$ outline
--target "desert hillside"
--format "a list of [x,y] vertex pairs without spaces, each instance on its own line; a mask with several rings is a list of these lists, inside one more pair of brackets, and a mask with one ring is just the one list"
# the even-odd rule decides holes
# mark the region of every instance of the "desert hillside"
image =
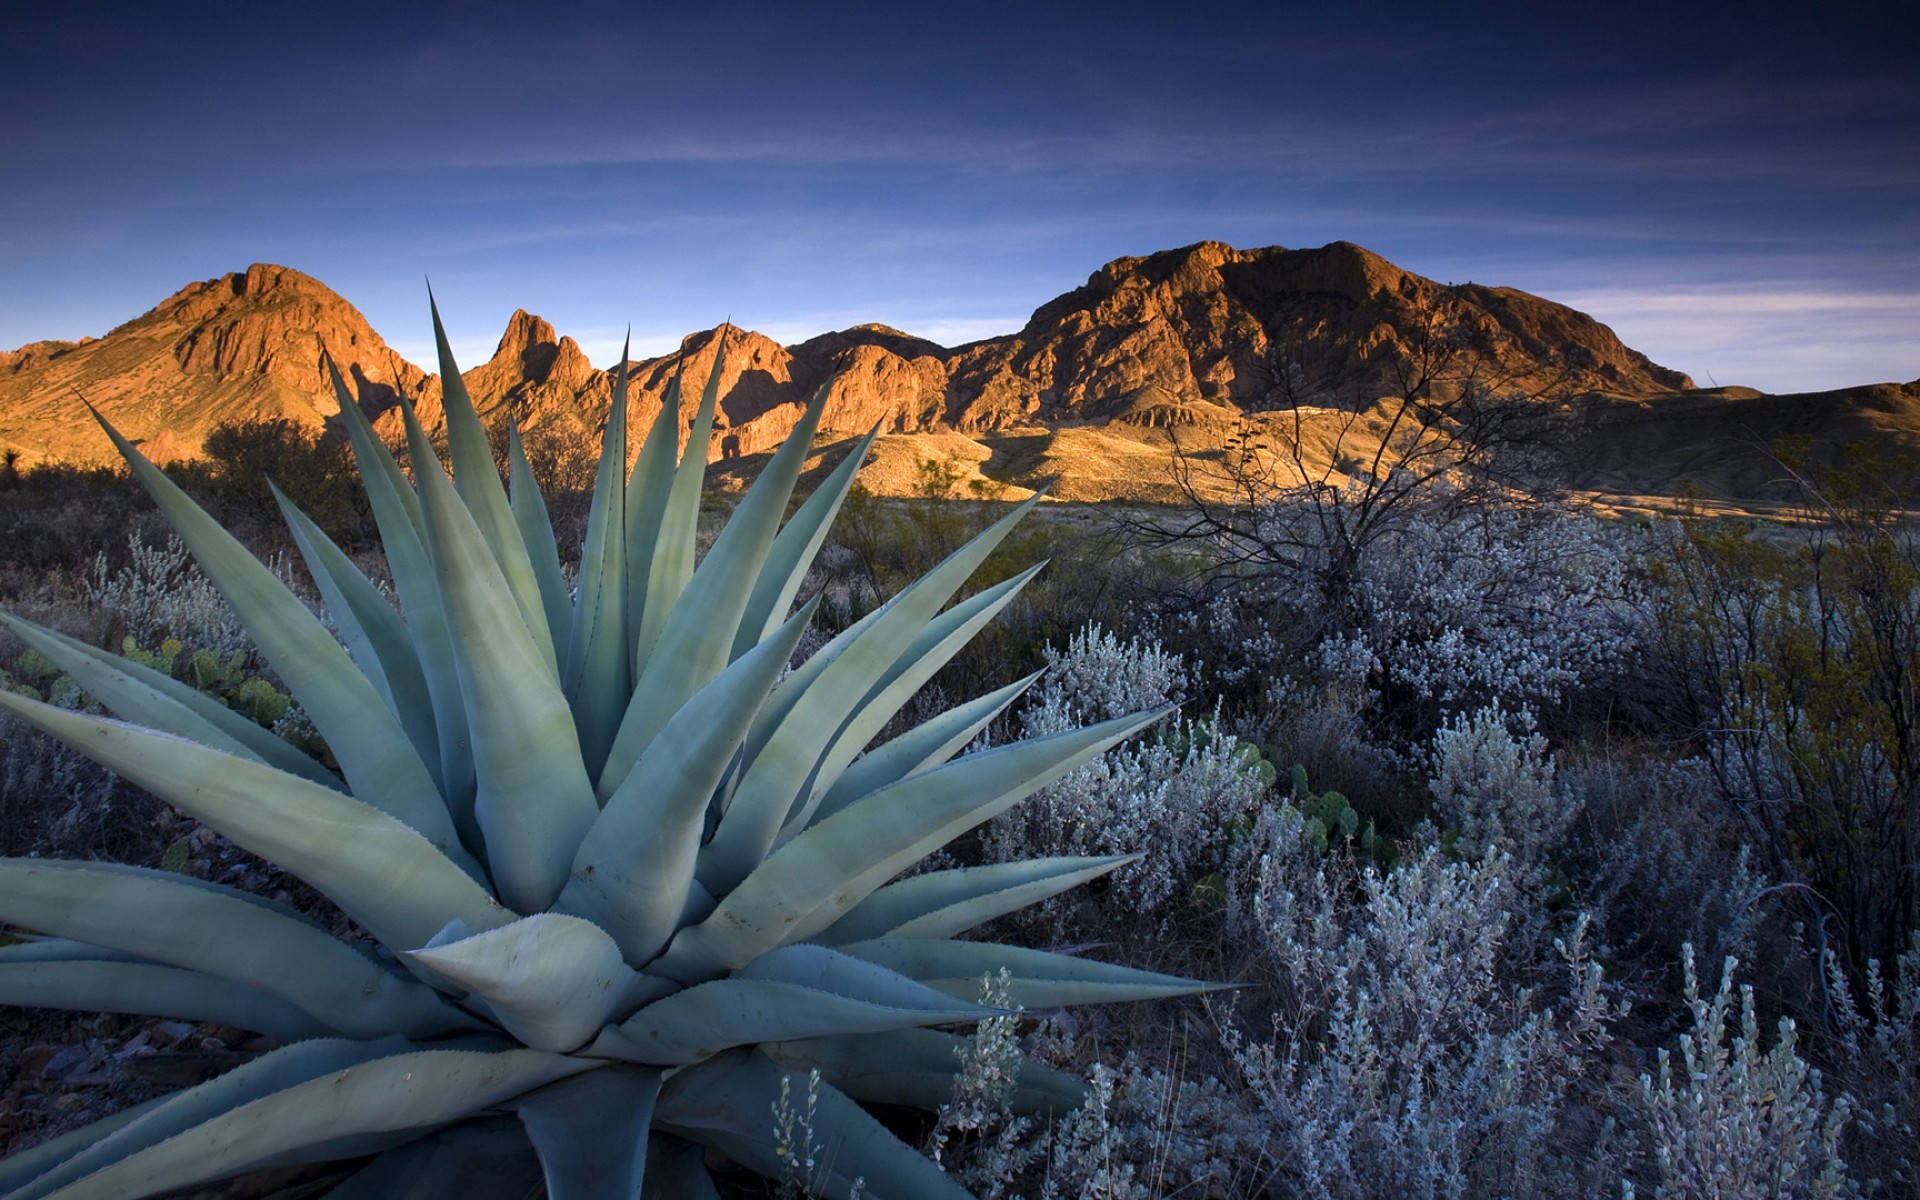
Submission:
[[[810,395],[831,379],[825,431],[844,436],[881,424],[885,435],[864,480],[881,494],[924,488],[926,463],[936,463],[960,494],[1017,495],[1046,484],[1064,499],[1172,499],[1174,453],[1208,456],[1245,431],[1270,440],[1284,433],[1275,410],[1304,405],[1310,454],[1332,458],[1334,431],[1405,384],[1398,370],[1446,339],[1465,347],[1482,378],[1579,410],[1581,432],[1559,482],[1609,497],[1669,496],[1682,484],[1735,503],[1756,496],[1770,476],[1764,448],[1782,434],[1806,434],[1831,455],[1845,442],[1867,438],[1904,452],[1920,448],[1920,384],[1871,386],[1803,396],[1768,396],[1738,387],[1697,391],[1686,376],[1652,362],[1587,315],[1520,290],[1468,284],[1447,288],[1345,241],[1314,249],[1247,249],[1210,242],[1105,264],[1084,286],[1041,305],[1019,332],[951,348],[880,325],[861,325],[785,347],[754,331],[724,326],[687,335],[677,353],[634,363],[630,421],[650,421],[675,370],[701,380],[724,353],[717,456],[751,459],[783,439]],[[440,378],[400,358],[347,300],[298,270],[262,264],[189,286],[101,338],[33,344],[0,356],[0,448],[33,462],[110,462],[110,448],[84,417],[83,397],[163,461],[196,457],[207,434],[221,423],[284,416],[317,427],[336,411],[321,363],[324,350],[357,382],[361,403],[387,431],[397,433],[396,398],[404,393],[432,427],[440,422]],[[462,375],[484,416],[567,440],[597,441],[613,377],[539,316],[516,310],[491,357]],[[1351,453],[1373,424],[1362,418],[1341,448]]]

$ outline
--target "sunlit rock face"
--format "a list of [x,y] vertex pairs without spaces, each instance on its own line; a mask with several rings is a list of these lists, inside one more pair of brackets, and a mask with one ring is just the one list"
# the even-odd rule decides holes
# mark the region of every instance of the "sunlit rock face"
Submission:
[[[1447,289],[1348,242],[1302,250],[1202,244],[1106,263],[1084,285],[1041,306],[1019,332],[950,349],[881,324],[860,325],[785,347],[754,331],[725,326],[689,334],[676,353],[635,362],[628,420],[650,422],[676,370],[703,380],[718,355],[722,393],[713,457],[753,459],[781,442],[816,389],[833,379],[822,432],[843,435],[875,426],[904,439],[897,454],[939,455],[929,438],[1029,436],[1092,427],[1157,446],[1187,427],[1203,431],[1276,406],[1283,366],[1328,389],[1327,402],[1354,404],[1395,392],[1394,363],[1418,351]],[[398,358],[353,306],[318,281],[288,268],[256,263],[249,270],[187,286],[148,313],[93,341],[36,343],[0,357],[0,446],[17,450],[24,461],[107,462],[108,449],[81,417],[83,395],[161,458],[194,458],[209,430],[222,422],[284,416],[317,428],[336,412],[321,364],[323,350],[361,381],[361,399],[383,433],[398,438],[397,397],[411,398],[430,433],[443,426],[439,377]],[[1652,363],[1584,314],[1523,292],[1468,284],[1452,291],[1452,329],[1492,371],[1516,384],[1642,400],[1692,386],[1685,376]],[[596,369],[573,340],[534,313],[514,312],[491,358],[462,373],[483,421],[590,451],[603,429],[613,363]],[[967,454],[1020,485],[1038,485],[1020,472],[1040,462],[1073,493],[1076,454],[1064,443],[1012,455],[987,448]]]

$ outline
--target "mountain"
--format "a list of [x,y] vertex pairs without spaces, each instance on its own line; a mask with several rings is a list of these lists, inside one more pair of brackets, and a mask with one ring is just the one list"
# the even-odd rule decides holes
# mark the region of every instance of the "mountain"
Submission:
[[314,425],[336,412],[318,350],[324,344],[362,391],[363,403],[382,409],[422,390],[430,377],[394,354],[358,311],[318,281],[289,268],[257,264],[242,272],[187,286],[145,314],[96,339],[70,343],[37,343],[0,357],[0,449],[19,450],[23,461],[107,462],[115,457],[81,402],[94,404],[158,461],[197,456],[206,433],[225,421],[283,416]]
[[[1248,249],[1206,243],[1107,263],[1080,287],[1039,307],[1019,332],[951,348],[881,325],[861,325],[788,346],[728,325],[690,334],[675,354],[633,363],[629,419],[635,429],[650,423],[675,370],[703,383],[716,355],[724,353],[715,456],[752,458],[779,443],[819,386],[833,381],[822,429],[843,436],[880,424],[888,434],[867,477],[877,491],[913,490],[927,459],[953,464],[965,481],[1018,493],[1048,480],[1062,498],[1164,497],[1173,438],[1204,447],[1278,403],[1283,375],[1340,385],[1315,402],[1358,407],[1395,391],[1392,363],[1432,343],[1438,314],[1448,313],[1448,335],[1472,345],[1476,360],[1511,385],[1581,395],[1656,445],[1667,414],[1697,423],[1736,398],[1694,390],[1688,377],[1653,363],[1584,314],[1518,290],[1469,284],[1448,289],[1345,241],[1314,249]],[[321,365],[323,348],[356,380],[361,404],[385,432],[398,435],[397,397],[412,399],[430,429],[441,424],[440,379],[399,358],[348,302],[300,271],[261,264],[192,285],[99,339],[37,343],[0,355],[0,444],[26,461],[110,462],[110,448],[85,417],[82,395],[161,461],[196,456],[207,433],[222,422],[280,416],[319,426],[337,411]],[[568,443],[596,443],[614,380],[541,317],[516,310],[490,359],[462,375],[483,417]],[[1620,458],[1627,477],[1647,454]]]

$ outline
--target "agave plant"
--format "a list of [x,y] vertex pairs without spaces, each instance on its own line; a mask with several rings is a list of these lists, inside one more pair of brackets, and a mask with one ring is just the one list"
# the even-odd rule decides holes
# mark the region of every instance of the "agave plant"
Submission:
[[[625,353],[618,371],[575,589],[564,580],[544,503],[516,434],[508,442],[510,499],[435,312],[452,478],[404,401],[411,482],[334,371],[332,377],[393,577],[397,610],[303,512],[280,503],[340,638],[104,420],[100,422],[324,737],[338,773],[171,677],[8,615],[0,619],[124,720],[107,719],[0,692],[1,705],[316,887],[368,936],[343,941],[290,907],[174,872],[91,862],[0,859],[0,920],[30,934],[0,949],[0,1002],[171,1016],[252,1030],[284,1044],[223,1076],[100,1121],[0,1162],[0,1197],[137,1197],[267,1166],[373,1156],[334,1196],[586,1197],[715,1196],[709,1162],[791,1177],[769,1113],[791,1072],[819,1073],[820,1168],[806,1183],[832,1196],[961,1197],[961,1188],[862,1109],[860,1101],[935,1107],[951,1094],[960,1027],[1000,1011],[974,1002],[983,975],[1009,970],[1011,1002],[1030,1007],[1162,997],[1200,989],[1194,981],[956,935],[1120,866],[1123,858],[1052,858],[896,877],[930,852],[1163,715],[1157,711],[953,757],[1032,680],[1029,676],[868,748],[902,704],[1029,580],[1037,567],[947,605],[1031,503],[1022,506],[790,670],[815,603],[793,609],[805,575],[874,436],[871,431],[789,518],[786,509],[826,403],[824,387],[696,566],[695,525],[721,373],[717,355],[685,442],[678,376],[628,475]],[[1078,1081],[1026,1062],[1016,1100],[1026,1111],[1078,1103]]]

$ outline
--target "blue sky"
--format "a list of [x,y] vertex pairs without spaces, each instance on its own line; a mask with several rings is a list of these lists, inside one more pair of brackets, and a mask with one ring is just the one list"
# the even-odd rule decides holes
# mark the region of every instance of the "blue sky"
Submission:
[[387,3],[382,5],[92,4],[79,0],[11,12],[0,77],[7,131],[0,166],[0,346],[102,333],[189,282],[269,260],[310,272],[346,296],[406,357],[429,364],[423,278],[430,275],[464,362],[485,358],[514,307],[541,313],[605,365],[630,321],[638,350],[657,353],[726,317],[787,341],[877,319],[949,344],[1006,332],[1109,259],[1213,238],[1242,246],[1356,241],[1425,276],[1520,287],[1589,311],[1656,360],[1708,380],[1786,391],[1920,377],[1920,43],[1904,6],[1647,5],[1561,16],[1553,5],[816,5]]

